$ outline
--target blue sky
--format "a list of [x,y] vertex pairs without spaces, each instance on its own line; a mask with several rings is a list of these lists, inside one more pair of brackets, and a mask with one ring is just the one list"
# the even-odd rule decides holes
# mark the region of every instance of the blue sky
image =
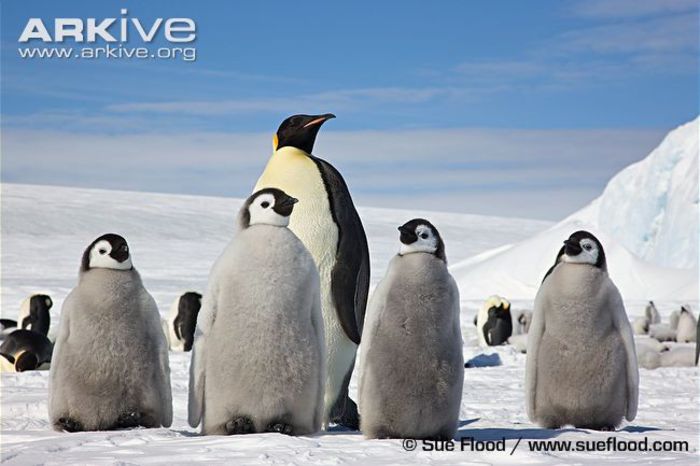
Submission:
[[[698,116],[698,7],[696,1],[594,0],[586,1],[549,1],[337,2],[34,2],[4,1],[0,4],[2,51],[3,182],[55,184],[245,197],[270,154],[270,136],[284,117],[294,113],[334,112],[338,117],[321,130],[316,152],[341,168],[359,204],[473,212],[558,219],[593,199],[616,171],[646,155],[670,129]],[[20,59],[17,54],[18,38],[29,17],[41,17],[50,25],[54,17],[120,17],[120,7],[147,24],[157,17],[191,17],[197,22],[197,60],[76,60]]]

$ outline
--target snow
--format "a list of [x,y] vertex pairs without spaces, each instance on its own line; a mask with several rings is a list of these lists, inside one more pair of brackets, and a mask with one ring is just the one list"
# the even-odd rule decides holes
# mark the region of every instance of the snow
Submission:
[[571,215],[568,219],[595,226],[629,249],[633,254],[651,263],[668,267],[687,268],[698,267],[698,151],[699,117],[670,132],[655,150],[640,162],[630,165],[611,179],[601,196],[579,212]]
[[459,263],[453,263],[451,270],[459,284],[462,296],[476,299],[489,294],[498,294],[511,299],[533,299],[546,272],[551,266],[562,243],[574,230],[587,230],[596,235],[604,246],[610,275],[626,300],[661,300],[694,301],[698,299],[698,118],[671,132],[656,149],[644,159],[626,168],[611,179],[601,196],[586,207],[555,225],[526,240],[487,251]]
[[[463,292],[462,319],[465,359],[496,360],[496,353],[501,366],[466,369],[459,437],[473,437],[479,440],[506,440],[506,452],[405,452],[398,440],[364,440],[360,433],[336,430],[296,439],[275,434],[260,434],[238,437],[200,437],[186,422],[189,354],[170,352],[175,422],[171,428],[68,434],[51,431],[47,417],[47,371],[0,375],[0,441],[2,460],[8,464],[172,464],[193,463],[216,464],[239,462],[250,464],[418,464],[515,463],[548,464],[572,461],[577,463],[698,462],[698,368],[679,367],[641,370],[639,417],[614,434],[574,429],[546,430],[530,424],[524,411],[523,392],[525,356],[507,345],[484,352],[478,348],[473,316],[490,290],[471,296]],[[210,267],[230,238],[241,200],[6,184],[2,185],[2,318],[16,318],[21,300],[29,294],[42,291],[51,295],[55,303],[51,311],[54,332],[59,319],[62,301],[77,279],[77,271],[83,250],[96,236],[109,231],[120,233],[129,241],[135,264],[165,317],[172,301],[182,290],[203,290]],[[489,257],[500,260],[503,251],[515,248],[507,244],[531,244],[533,258],[542,256],[543,274],[553,257],[540,243],[529,240],[552,226],[548,222],[481,216],[360,208],[370,242],[373,285],[382,277],[389,258],[398,250],[398,227],[410,218],[422,216],[432,221],[445,239],[448,259],[456,264],[490,250]],[[605,453],[566,452],[546,453],[530,452],[526,441],[536,439],[577,440],[604,440],[613,435],[619,439],[679,440],[689,442],[689,452]],[[656,303],[665,320],[680,301],[657,299]],[[626,300],[630,319],[644,314],[644,301]],[[531,309],[532,300],[512,298],[513,309]],[[673,280],[658,277],[659,294]],[[562,239],[559,233],[550,233],[555,250]],[[643,274],[648,280],[661,269],[653,268]],[[350,386],[353,397],[356,392],[357,372]],[[517,270],[523,264],[513,263],[510,267]],[[514,453],[509,453],[523,437]]]

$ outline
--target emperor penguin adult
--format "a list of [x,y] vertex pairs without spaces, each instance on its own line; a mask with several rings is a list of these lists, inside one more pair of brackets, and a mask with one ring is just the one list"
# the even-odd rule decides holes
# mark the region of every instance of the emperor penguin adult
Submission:
[[348,389],[362,332],[369,287],[370,267],[367,240],[363,226],[343,177],[330,163],[312,154],[316,136],[322,124],[333,117],[333,113],[320,115],[295,115],[283,120],[273,139],[274,151],[254,190],[272,187],[279,189],[300,200],[288,227],[302,241],[313,257],[320,275],[321,299],[325,333],[327,370],[324,399],[324,424],[326,428],[331,421],[352,429],[360,428],[356,403],[348,397]]
[[256,192],[247,199],[239,213],[239,231],[223,252],[213,267],[198,319],[190,373],[189,406],[189,423],[193,428],[202,423],[202,433],[208,435],[243,434],[259,432],[274,432],[292,435],[305,435],[318,431],[321,426],[325,358],[318,272],[312,257],[299,239],[287,228],[296,200],[278,189],[268,188]]
[[513,333],[513,325],[510,310],[511,305],[509,301],[504,298],[495,295],[488,298],[482,306],[477,315],[477,334],[479,343],[481,347],[496,346],[506,343]]
[[558,428],[564,425],[601,430],[614,430],[624,418],[631,422],[637,413],[639,375],[633,333],[627,317],[621,296],[608,274],[603,246],[594,235],[586,231],[577,231],[564,241],[564,246],[540,287],[535,299],[534,312],[528,338],[525,387],[527,413],[531,420],[547,428]]
[[110,233],[98,237],[83,251],[78,284],[69,294],[63,303],[49,377],[49,417],[54,428],[60,431],[107,430],[139,426],[148,427],[170,427],[172,420],[172,404],[167,345],[160,323],[160,317],[156,303],[144,287],[139,274],[133,266],[129,246],[122,236]]
[[414,219],[399,227],[401,244],[399,252],[390,262],[385,276],[373,293],[368,309],[365,336],[361,345],[359,394],[361,431],[368,438],[452,439],[456,433],[461,402],[464,371],[460,322],[460,305],[458,288],[447,268],[444,244],[436,228],[426,219]]
[[38,332],[22,329],[18,329],[11,333],[4,339],[0,345],[0,355],[3,359],[0,362],[0,371],[7,372],[20,372],[38,369],[44,370],[48,369],[51,360],[53,348],[52,344],[46,336]]
[[189,291],[178,296],[171,306],[168,319],[163,321],[163,329],[171,350],[189,352],[192,348],[198,313],[201,307],[202,295],[196,292]]
[[53,302],[49,296],[44,294],[34,294],[24,299],[20,306],[19,317],[18,321],[7,319],[0,319],[0,335],[4,336],[18,329],[30,330],[41,334],[47,337],[50,326],[50,315],[49,311],[53,305]]
[[37,332],[43,334],[44,336],[48,335],[50,324],[50,316],[49,312],[53,304],[52,298],[45,294],[34,294],[23,301],[20,307],[20,311],[19,315],[18,324],[20,328]]

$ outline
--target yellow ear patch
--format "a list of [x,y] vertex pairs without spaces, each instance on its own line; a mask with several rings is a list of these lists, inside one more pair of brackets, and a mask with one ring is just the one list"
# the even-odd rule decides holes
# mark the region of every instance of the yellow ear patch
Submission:
[[273,136],[272,141],[273,147],[273,151],[276,151],[279,143],[279,140],[277,135],[276,132]]

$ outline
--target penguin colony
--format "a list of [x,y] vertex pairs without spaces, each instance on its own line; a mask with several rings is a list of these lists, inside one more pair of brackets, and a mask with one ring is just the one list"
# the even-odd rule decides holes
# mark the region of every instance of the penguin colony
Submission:
[[[335,424],[362,431],[367,438],[453,439],[457,432],[464,375],[458,287],[447,269],[446,247],[437,228],[426,219],[413,219],[399,227],[398,251],[369,301],[369,256],[366,235],[345,182],[337,169],[311,153],[320,127],[335,115],[295,115],[283,121],[273,139],[273,153],[252,194],[240,209],[236,234],[213,266],[205,295],[187,291],[174,301],[168,319],[161,322],[155,301],[143,286],[124,237],[106,233],[89,244],[82,255],[77,285],[64,300],[55,345],[49,340],[51,297],[36,294],[22,303],[19,321],[0,320],[4,339],[0,349],[2,370],[22,371],[50,366],[49,417],[54,429],[68,432],[139,427],[169,427],[173,417],[167,349],[192,352],[187,421],[206,435],[275,432],[290,435],[308,435]],[[608,274],[603,245],[590,232],[578,231],[567,238],[539,287],[533,311],[512,312],[508,300],[494,295],[483,304],[475,319],[480,347],[496,346],[509,342],[527,352],[525,387],[526,410],[531,421],[549,429],[570,426],[613,431],[624,419],[636,418],[639,376],[634,334],[647,334],[680,341],[698,341],[700,327],[692,312],[684,307],[665,328],[652,301],[643,316],[630,325],[620,294]],[[662,344],[651,339],[639,346],[650,366],[661,360],[653,355],[665,350]],[[348,396],[348,386],[360,345],[358,404]],[[669,351],[668,366],[681,358]]]

